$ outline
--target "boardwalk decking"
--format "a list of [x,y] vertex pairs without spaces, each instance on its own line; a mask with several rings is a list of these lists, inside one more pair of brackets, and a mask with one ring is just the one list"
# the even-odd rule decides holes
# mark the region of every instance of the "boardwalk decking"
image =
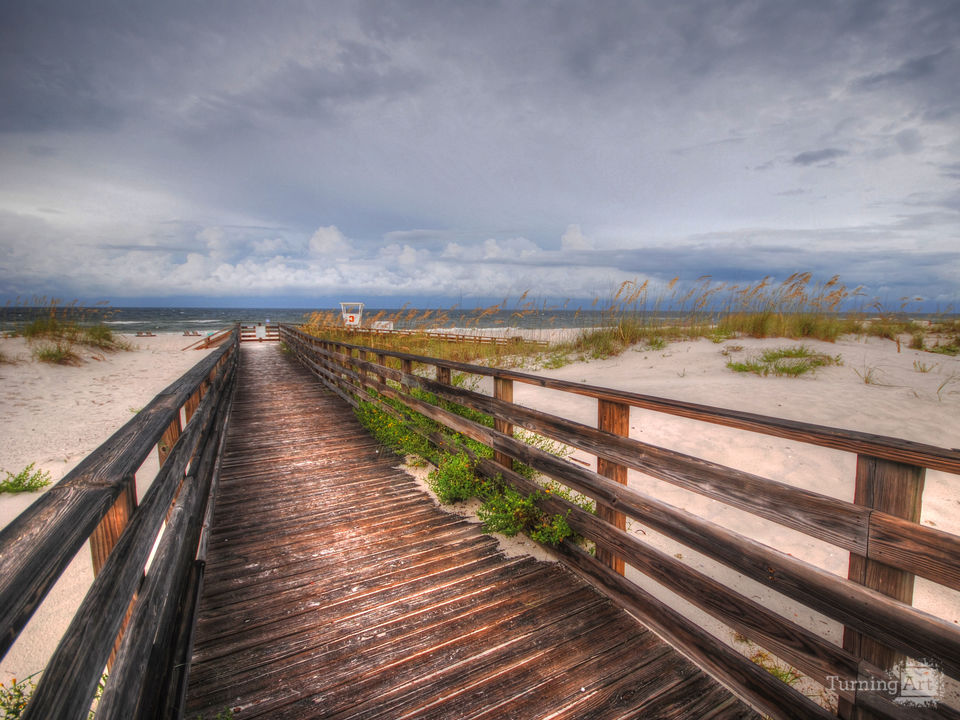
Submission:
[[754,715],[732,695],[584,583],[559,566],[501,554],[495,541],[467,521],[438,509],[357,424],[348,405],[322,389],[306,370],[271,346],[243,347],[240,385],[231,421],[198,619],[186,717],[211,718],[230,707],[238,718],[673,718],[724,718]]

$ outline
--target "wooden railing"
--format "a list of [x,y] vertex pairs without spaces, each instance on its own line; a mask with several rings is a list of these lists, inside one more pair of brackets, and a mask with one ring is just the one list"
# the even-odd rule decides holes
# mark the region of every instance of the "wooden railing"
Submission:
[[[234,330],[228,342],[209,354],[158,396],[0,533],[0,652],[6,652],[63,571],[89,538],[96,578],[41,677],[23,718],[86,718],[105,667],[114,660],[96,718],[174,717],[185,692],[195,602],[202,577],[206,534],[218,472],[221,445],[230,409],[238,359],[238,332]],[[161,467],[138,506],[135,483],[138,470],[155,447]]]
[[266,324],[242,324],[239,326],[240,332],[240,342],[250,342],[279,341],[279,328],[277,324],[272,323]]
[[[925,467],[960,474],[960,452],[896,439],[575,383],[507,370],[466,364],[319,339],[290,326],[281,326],[281,338],[327,387],[355,407],[361,400],[374,403],[387,413],[403,416],[381,398],[400,400],[406,408],[493,448],[494,459],[477,459],[480,473],[500,477],[529,493],[540,487],[512,469],[516,460],[597,501],[597,516],[553,495],[540,501],[544,511],[566,514],[571,527],[596,545],[596,558],[568,541],[557,549],[560,559],[641,619],[648,626],[751,704],[775,718],[835,717],[831,713],[622,575],[625,562],[824,686],[836,690],[841,717],[924,717],[937,711],[898,704],[882,691],[900,680],[893,667],[905,656],[933,663],[947,678],[960,679],[960,627],[911,606],[914,575],[927,578],[953,591],[960,590],[960,537],[918,523]],[[857,454],[855,493],[852,503],[636,440],[628,437],[630,407],[637,407]],[[624,484],[629,468],[748,512],[850,552],[849,577],[841,577]],[[843,644],[834,643],[759,602],[624,530],[624,515],[782,594],[790,601],[843,623]],[[595,398],[598,406],[596,428],[512,403],[514,382]],[[516,440],[513,429],[522,427],[597,456],[598,473]],[[493,429],[414,396],[412,389],[427,391],[443,399],[493,416]],[[493,377],[493,397],[451,385],[451,372]],[[457,451],[439,432],[429,438],[441,447]]]

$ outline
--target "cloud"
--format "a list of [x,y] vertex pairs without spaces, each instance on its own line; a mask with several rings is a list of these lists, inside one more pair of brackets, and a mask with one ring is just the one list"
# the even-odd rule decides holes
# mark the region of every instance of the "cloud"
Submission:
[[315,258],[326,259],[332,258],[341,259],[349,257],[351,253],[351,247],[347,239],[335,225],[318,228],[311,237],[309,243],[310,252]]
[[579,224],[570,224],[561,237],[561,249],[564,251],[583,251],[595,249],[593,244],[583,233]]
[[793,157],[790,162],[795,165],[804,166],[808,166],[816,164],[826,163],[837,158],[845,156],[849,154],[847,151],[835,148],[825,148],[820,150],[806,151],[798,154]]
[[960,162],[955,162],[953,163],[947,163],[942,165],[940,169],[941,173],[944,177],[955,179],[960,179]]
[[894,136],[894,140],[900,151],[906,154],[914,154],[918,152],[922,149],[923,143],[922,138],[919,132],[916,128],[910,128],[901,131]]
[[937,71],[942,60],[951,54],[951,49],[947,48],[921,57],[912,58],[903,62],[896,68],[890,71],[870,74],[857,79],[854,83],[854,87],[859,90],[873,90],[887,86],[914,82],[934,75]]
[[513,287],[590,297],[626,277],[713,273],[731,277],[784,274],[812,266],[856,282],[881,267],[898,281],[958,294],[931,256],[954,268],[946,253],[958,235],[956,185],[960,164],[955,128],[960,106],[960,73],[955,72],[960,13],[954,0],[905,3],[606,3],[354,3],[297,4],[281,14],[249,1],[198,4],[176,0],[107,13],[64,0],[0,4],[0,288],[108,297],[137,286],[144,294],[239,297],[249,293],[411,295],[506,293]]

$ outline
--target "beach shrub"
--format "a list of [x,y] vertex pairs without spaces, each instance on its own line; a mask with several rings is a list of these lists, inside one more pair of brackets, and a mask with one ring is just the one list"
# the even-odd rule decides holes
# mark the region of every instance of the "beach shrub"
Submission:
[[113,350],[118,349],[127,344],[120,342],[111,329],[103,324],[98,324],[94,325],[81,327],[79,331],[78,341],[79,343],[104,350]]
[[[431,445],[425,438],[412,429],[413,421],[405,421],[379,409],[373,402],[361,401],[355,411],[355,415],[364,427],[383,445],[401,455],[411,455],[422,458],[429,459],[435,455]],[[426,418],[419,416],[425,424],[431,422]]]
[[535,541],[555,547],[561,543],[566,539],[571,537],[575,534],[568,524],[565,516],[557,514],[550,516],[543,514],[540,519],[539,522],[529,529],[529,535]]
[[[360,422],[385,446],[399,453],[428,459],[438,467],[428,474],[427,483],[442,504],[462,502],[477,496],[482,502],[480,513],[486,531],[514,535],[522,530],[541,543],[556,544],[574,534],[563,517],[546,515],[535,504],[541,493],[525,497],[509,486],[479,477],[475,470],[476,459],[491,457],[493,453],[491,448],[446,428],[420,414],[407,410],[403,419],[381,409],[371,402],[361,401],[354,411]],[[430,398],[483,425],[493,426],[493,417],[441,400],[429,393],[415,392],[422,399]],[[518,432],[518,436],[534,446],[562,455],[570,452],[566,448],[534,433]],[[454,454],[437,452],[423,434],[442,433],[452,444],[464,447],[466,451]],[[381,397],[382,401],[399,410],[401,402]],[[532,469],[518,464],[518,469],[531,477],[536,474]]]
[[950,342],[942,344],[939,342],[933,347],[927,349],[931,352],[952,356],[960,355],[960,338],[953,338]]
[[790,347],[764,351],[760,356],[741,361],[727,361],[727,367],[736,372],[749,372],[764,376],[772,374],[779,376],[797,377],[825,366],[841,364],[841,359],[839,355],[833,357],[820,353],[815,353],[804,345]]
[[[0,683],[0,708],[3,712],[2,720],[9,720],[21,717],[29,702],[36,688],[34,678],[41,673],[37,672],[20,681],[13,677],[8,688],[5,683]],[[104,673],[99,680],[94,697],[94,703],[98,702],[103,694],[108,674]],[[88,714],[88,720],[95,720],[95,710],[90,710]],[[233,718],[232,713],[226,717]]]
[[553,480],[550,480],[543,484],[543,493],[548,496],[553,495],[557,496],[573,504],[578,506],[583,510],[591,514],[596,514],[596,505],[594,501],[588,497],[580,493],[570,489]]
[[563,515],[545,513],[536,503],[544,494],[539,492],[525,496],[508,485],[497,484],[482,497],[482,503],[477,513],[483,524],[484,531],[498,533],[511,537],[523,532],[537,542],[555,547],[568,538],[573,537],[574,533]]
[[758,648],[750,657],[750,660],[787,685],[793,686],[803,678],[803,675],[795,669],[783,662],[775,658],[769,653]]
[[37,673],[19,681],[15,678],[12,678],[8,687],[6,683],[0,683],[0,709],[4,712],[3,716],[4,720],[21,717],[35,689],[36,685],[33,679]]
[[35,463],[31,463],[18,473],[14,474],[8,471],[4,471],[6,475],[6,479],[0,482],[0,493],[10,493],[35,492],[49,485],[53,481],[48,471],[34,470]]
[[567,353],[563,352],[555,352],[548,355],[542,362],[541,367],[545,369],[557,369],[565,366],[571,363],[572,361]]
[[77,345],[95,348],[104,351],[132,350],[134,346],[119,337],[103,322],[110,314],[105,307],[84,307],[76,302],[66,305],[55,299],[36,298],[24,308],[34,317],[20,329],[20,333],[32,344],[39,343],[33,350],[34,357],[41,362],[70,365],[80,364],[80,358],[74,349]]
[[437,496],[441,503],[448,504],[465,501],[479,494],[484,484],[475,474],[473,463],[465,453],[460,453],[456,455],[446,454],[441,458],[437,469],[429,473],[427,480],[428,485]]
[[494,532],[509,536],[514,536],[525,529],[536,525],[542,514],[536,504],[537,493],[525,497],[509,486],[501,486],[498,492],[490,492],[483,500],[482,504],[477,513],[483,523],[484,530],[488,532]]

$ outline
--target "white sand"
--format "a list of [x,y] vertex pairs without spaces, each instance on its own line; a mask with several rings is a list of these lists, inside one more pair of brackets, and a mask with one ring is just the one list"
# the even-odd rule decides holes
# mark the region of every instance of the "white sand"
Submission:
[[[841,358],[843,365],[819,369],[814,375],[797,378],[762,377],[729,371],[726,360],[799,343],[781,339],[735,339],[718,345],[707,340],[671,343],[662,350],[635,348],[616,358],[538,371],[554,377],[843,428],[893,436],[946,447],[960,447],[960,359],[912,350],[885,340],[849,338],[836,343],[804,341],[808,348]],[[57,479],[106,438],[159,391],[202,357],[197,351],[179,352],[190,340],[176,336],[131,339],[142,349],[88,361],[80,368],[48,367],[32,362],[0,366],[4,389],[0,422],[0,467],[15,471],[34,460]],[[846,500],[852,499],[855,457],[844,453],[651,412],[632,409],[631,436]],[[628,482],[640,489],[845,577],[848,554],[798,533],[631,471]],[[49,600],[0,667],[0,676],[39,670],[90,580],[89,554],[84,550],[78,554],[57,607],[48,612]],[[842,629],[814,612],[795,610],[793,602],[633,523],[630,529],[710,575],[730,583],[748,595],[838,642]],[[960,535],[960,477],[928,470],[921,522]],[[588,424],[596,423],[595,400],[516,383],[515,401]],[[960,623],[960,594],[918,578],[915,605],[955,623]],[[725,631],[684,602],[634,573],[630,577],[721,635]],[[0,496],[0,522],[7,522],[34,498]],[[5,355],[28,354],[20,340],[2,340],[0,346]],[[596,460],[579,450],[574,456],[593,466]],[[82,578],[71,586],[70,577]]]
[[[638,346],[618,357],[538,372],[551,377],[836,427],[897,437],[949,448],[960,448],[960,358],[907,349],[907,337],[898,346],[889,340],[848,338],[834,343],[772,339],[734,339],[718,345],[706,339],[673,343],[658,351]],[[855,455],[644,410],[631,408],[631,437],[845,500],[853,500]],[[629,485],[846,578],[849,553],[815,539],[631,470],[628,474]],[[836,643],[842,640],[842,626],[723,566],[628,519],[628,527],[645,540]],[[800,345],[821,353],[841,357],[842,365],[818,369],[814,375],[793,378],[737,373],[725,367],[728,360],[758,356],[763,350]],[[960,476],[927,470],[921,523],[960,535]],[[596,425],[596,401],[515,382],[514,401],[588,424]],[[960,623],[960,593],[918,577],[913,605],[953,623]],[[720,623],[629,567],[628,577],[725,640],[732,636]],[[596,468],[594,457],[578,450],[574,456]],[[949,698],[957,703],[957,688],[950,682]]]
[[[48,472],[55,483],[171,383],[201,359],[207,351],[180,350],[196,340],[177,334],[160,334],[154,337],[127,337],[136,350],[102,354],[88,350],[81,352],[83,363],[80,367],[49,365],[32,360],[29,345],[21,338],[0,339],[0,353],[18,361],[13,364],[0,364],[0,409],[0,469],[16,473],[32,462],[36,469]],[[82,548],[0,664],[0,681],[6,682],[11,676],[20,679],[42,669],[91,583],[93,576],[89,549]],[[0,494],[0,526],[4,526],[36,500],[40,493],[24,493],[16,495]],[[156,471],[156,457],[149,458],[138,477],[138,491],[141,495]]]

